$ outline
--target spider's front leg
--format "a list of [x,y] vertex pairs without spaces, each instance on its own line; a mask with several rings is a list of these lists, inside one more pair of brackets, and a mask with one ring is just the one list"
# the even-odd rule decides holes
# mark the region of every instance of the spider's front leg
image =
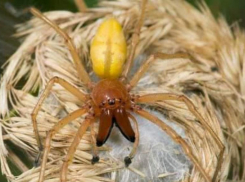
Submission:
[[81,125],[70,147],[69,148],[68,152],[65,159],[65,162],[63,163],[60,175],[61,182],[66,182],[67,180],[67,176],[68,166],[72,161],[73,157],[77,147],[78,146],[80,141],[87,130],[91,123],[93,123],[95,118],[86,118],[84,122]]
[[[152,104],[156,103],[160,101],[169,100],[174,100],[179,101],[184,103],[190,111],[200,122],[204,127],[210,134],[214,139],[220,149],[220,153],[219,153],[217,165],[212,181],[216,181],[217,176],[222,164],[223,159],[224,149],[225,149],[223,144],[219,138],[200,113],[198,111],[194,105],[186,96],[167,93],[156,93],[154,94],[149,94],[141,96],[136,98],[136,102],[139,103],[147,103]],[[178,142],[176,139],[177,142],[181,144],[186,153],[191,159],[206,179],[207,179],[206,173],[201,166],[199,161],[194,158],[196,157],[192,154],[191,149],[187,144],[182,141]],[[145,114],[140,111],[135,111],[139,114],[142,115],[142,116],[154,121],[158,119],[155,118],[153,119],[153,116],[149,116],[149,114]],[[172,130],[169,134],[167,131],[165,132],[174,137],[172,138],[174,139],[175,134],[172,134]],[[161,124],[162,128],[164,124]],[[158,125],[160,124],[158,124],[154,122],[154,123]]]
[[174,130],[162,121],[157,117],[142,109],[134,109],[135,112],[141,116],[145,118],[159,127],[164,131],[176,142],[180,144],[185,152],[192,161],[197,168],[203,176],[207,182],[212,182],[212,180],[211,179],[203,168],[198,160],[192,152],[191,148],[183,138],[177,134],[175,130]]
[[47,84],[36,105],[31,115],[34,129],[34,133],[36,138],[39,150],[39,153],[37,158],[35,161],[35,165],[37,165],[39,160],[39,158],[43,149],[43,148],[39,134],[38,130],[37,121],[37,115],[39,111],[41,108],[43,102],[48,95],[49,95],[52,88],[55,83],[59,84],[67,90],[78,98],[81,102],[85,102],[86,100],[86,95],[80,91],[77,87],[71,84],[65,80],[61,78],[57,77],[53,77]]
[[[157,100],[177,100],[185,103],[189,109],[200,121],[209,132],[215,140],[215,141],[218,145],[220,149],[220,152],[217,167],[213,177],[213,181],[215,181],[222,164],[224,152],[224,148],[225,149],[223,144],[214,132],[211,127],[207,124],[205,120],[195,108],[193,104],[188,98],[184,96],[180,96],[172,94],[166,94],[169,95],[163,94],[161,95],[163,96],[143,96],[146,98],[141,98],[141,101],[148,102],[148,103],[157,102]],[[152,55],[151,55],[140,67],[136,73],[134,75],[129,84],[129,90],[133,88],[139,81],[140,79],[147,70],[151,65],[152,63],[158,59],[164,60],[169,59],[176,59],[181,58],[193,60],[193,59],[189,54],[185,53],[168,54],[162,53],[156,53]]]

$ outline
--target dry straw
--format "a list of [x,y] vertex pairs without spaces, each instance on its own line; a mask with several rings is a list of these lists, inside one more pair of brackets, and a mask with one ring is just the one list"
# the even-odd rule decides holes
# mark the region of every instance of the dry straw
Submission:
[[[135,54],[139,57],[135,65],[136,69],[141,63],[141,59],[155,52],[173,53],[178,52],[187,52],[193,56],[192,60],[185,59],[161,60],[156,61],[135,89],[134,93],[170,92],[180,94],[185,94],[192,100],[207,122],[221,140],[225,146],[225,152],[223,162],[217,179],[224,182],[228,176],[231,181],[245,180],[244,159],[244,111],[245,87],[244,82],[245,70],[245,34],[236,24],[229,26],[223,18],[215,19],[205,4],[201,3],[198,10],[182,0],[151,0],[147,5],[144,25],[141,31],[140,42]],[[0,153],[1,169],[10,181],[20,182],[25,181],[37,181],[40,167],[30,169],[22,167],[23,173],[19,176],[13,176],[6,159],[10,157],[19,166],[26,166],[14,153],[6,148],[5,141],[10,140],[29,153],[30,158],[34,158],[38,151],[30,115],[38,99],[34,94],[44,89],[48,80],[54,76],[59,76],[78,86],[84,91],[83,85],[79,82],[77,73],[68,50],[64,43],[63,38],[57,35],[55,31],[39,19],[35,18],[17,27],[16,37],[22,37],[23,43],[7,62],[4,73],[1,79],[0,102],[1,121],[0,126]],[[120,0],[116,1],[103,1],[98,8],[89,9],[86,13],[73,13],[65,11],[56,11],[44,13],[70,35],[85,65],[93,77],[89,56],[89,45],[101,20],[112,14],[122,23],[128,42],[130,42],[132,33],[139,14],[140,1]],[[178,123],[185,131],[185,138],[209,175],[213,175],[217,165],[217,157],[220,150],[215,141],[210,135],[183,104],[175,101],[159,102],[160,110],[171,122]],[[77,150],[73,163],[70,167],[68,178],[72,181],[84,181],[88,182],[113,181],[115,172],[124,168],[123,163],[114,160],[102,159],[98,165],[90,165],[91,154],[90,135],[87,131]],[[42,138],[46,137],[46,132],[63,116],[79,107],[79,102],[74,97],[59,86],[55,85],[52,94],[45,103],[38,115],[38,125]],[[46,170],[46,178],[50,181],[59,181],[59,172],[62,161],[79,124],[79,120],[60,131],[53,139],[51,151],[48,157],[49,161]],[[182,181],[203,181],[202,177],[196,168],[189,164],[189,171],[183,176]],[[140,176],[145,175],[136,168],[129,168]],[[170,174],[159,174],[162,179]],[[109,151],[108,145],[100,149]],[[153,106],[154,111],[158,107]]]

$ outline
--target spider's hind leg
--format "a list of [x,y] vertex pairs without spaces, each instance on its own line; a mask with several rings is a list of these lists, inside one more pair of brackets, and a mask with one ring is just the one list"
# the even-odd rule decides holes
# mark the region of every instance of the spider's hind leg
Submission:
[[41,109],[41,107],[44,101],[51,92],[52,88],[54,84],[58,84],[78,98],[81,102],[84,102],[86,99],[86,95],[79,90],[75,85],[71,84],[65,80],[61,78],[57,77],[52,77],[54,78],[50,79],[45,88],[38,101],[38,102],[33,110],[31,115],[34,131],[35,136],[39,150],[39,152],[35,160],[34,165],[37,166],[39,165],[39,161],[43,151],[43,148],[41,140],[39,134],[37,123],[37,117],[38,113]]
[[54,135],[61,129],[66,125],[77,118],[81,116],[87,112],[87,109],[85,108],[81,108],[69,114],[54,125],[49,131],[45,140],[44,145],[44,150],[42,162],[39,177],[38,182],[43,182],[44,180],[46,165],[48,157],[49,152],[51,148],[51,141]]
[[80,142],[80,141],[87,130],[87,129],[89,126],[93,121],[93,119],[85,119],[85,120],[81,125],[77,132],[71,145],[68,150],[68,152],[66,156],[65,160],[62,166],[62,168],[60,172],[60,180],[61,182],[65,182],[67,181],[67,177],[68,167],[69,165],[72,161],[76,150]]
[[74,0],[75,3],[78,10],[83,13],[87,11],[88,9],[85,2],[83,1],[85,0]]
[[75,46],[71,37],[62,29],[53,21],[51,20],[40,12],[39,10],[33,7],[31,7],[30,10],[31,13],[37,17],[42,20],[56,31],[57,34],[64,38],[65,42],[64,42],[68,48],[73,59],[77,73],[80,79],[86,86],[90,87],[92,83],[91,82],[89,75],[82,64],[82,63],[78,54]]
[[135,27],[134,34],[133,32],[132,38],[130,50],[128,58],[126,63],[125,66],[124,70],[122,74],[123,77],[127,77],[130,70],[132,66],[135,56],[136,49],[138,44],[140,40],[140,32],[144,22],[144,17],[146,5],[148,0],[142,0],[142,4],[140,16],[138,21]]

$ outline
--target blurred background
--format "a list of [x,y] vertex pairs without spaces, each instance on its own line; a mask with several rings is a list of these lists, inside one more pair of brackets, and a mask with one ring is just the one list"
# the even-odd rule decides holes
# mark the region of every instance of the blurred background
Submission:
[[[14,25],[28,20],[28,15],[24,14],[19,14],[20,11],[28,7],[33,6],[42,11],[57,10],[69,10],[74,12],[77,11],[76,7],[73,0],[11,0],[0,0],[0,67],[8,58],[18,47],[20,43],[14,38],[10,36],[15,32]],[[245,0],[204,0],[210,8],[212,12],[216,17],[221,14],[226,18],[230,25],[235,22],[239,24],[241,27],[245,28],[245,12],[244,14],[245,6]],[[32,162],[28,161],[25,152],[17,150],[14,144],[8,143],[8,147],[12,148],[15,153],[21,154],[27,161],[28,166],[32,168]],[[89,7],[93,7],[97,5],[98,0],[84,0]],[[19,175],[20,171],[13,165],[11,165],[12,170],[15,175]],[[202,0],[186,0],[195,6]],[[0,182],[7,182],[6,178],[0,174]],[[2,69],[0,69],[0,74],[2,73]],[[14,13],[15,9],[18,12]],[[11,10],[12,6],[14,9]]]

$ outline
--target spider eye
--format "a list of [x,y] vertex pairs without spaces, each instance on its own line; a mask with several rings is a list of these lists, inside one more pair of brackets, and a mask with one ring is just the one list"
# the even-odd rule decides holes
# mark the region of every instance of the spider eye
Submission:
[[105,104],[107,103],[104,102],[100,103],[99,107],[101,108],[101,107],[105,106]]
[[115,103],[115,99],[108,99],[108,104],[110,105],[114,105]]

